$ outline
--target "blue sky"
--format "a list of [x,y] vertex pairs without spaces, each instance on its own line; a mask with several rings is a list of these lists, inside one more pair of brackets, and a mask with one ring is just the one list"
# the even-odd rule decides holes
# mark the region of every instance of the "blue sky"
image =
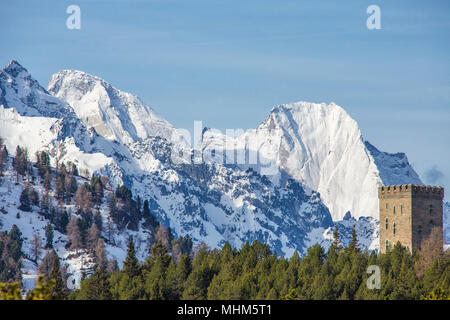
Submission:
[[[62,69],[78,69],[101,77],[122,90],[134,93],[177,127],[192,129],[194,120],[202,120],[204,125],[220,129],[231,128],[254,128],[265,118],[273,106],[296,101],[333,102],[344,107],[350,115],[358,121],[364,137],[380,149],[389,152],[406,152],[411,162],[426,183],[443,185],[450,188],[450,1],[372,1],[228,0],[180,0],[140,1],[136,0],[68,1],[32,1],[14,0],[0,5],[0,25],[1,31],[0,64],[4,65],[12,58],[19,60],[45,88],[50,75]],[[81,9],[81,30],[67,30],[66,25],[66,7],[76,3]],[[381,10],[381,30],[367,30],[367,6],[377,4]]]

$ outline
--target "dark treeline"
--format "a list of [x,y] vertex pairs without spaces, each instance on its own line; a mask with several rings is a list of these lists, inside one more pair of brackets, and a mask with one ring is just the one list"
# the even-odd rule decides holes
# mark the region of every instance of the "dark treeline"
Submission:
[[[98,268],[94,274],[82,281],[80,287],[70,295],[69,299],[165,299],[169,300],[184,299],[375,299],[448,299],[450,284],[450,257],[448,253],[441,252],[430,259],[421,253],[412,254],[398,243],[386,254],[369,253],[358,248],[355,231],[352,241],[347,248],[341,248],[339,241],[339,232],[335,230],[335,240],[326,253],[320,245],[315,245],[309,248],[306,255],[302,258],[296,253],[289,259],[278,257],[268,246],[256,241],[251,244],[245,243],[240,250],[234,249],[227,243],[221,250],[209,250],[204,246],[193,255],[183,254],[176,262],[168,248],[159,240],[152,248],[152,253],[143,264],[139,263],[135,255],[133,242],[130,238],[127,257],[122,269],[108,273],[102,268]],[[366,271],[370,265],[380,266],[380,289],[368,289],[367,280],[372,274]]]

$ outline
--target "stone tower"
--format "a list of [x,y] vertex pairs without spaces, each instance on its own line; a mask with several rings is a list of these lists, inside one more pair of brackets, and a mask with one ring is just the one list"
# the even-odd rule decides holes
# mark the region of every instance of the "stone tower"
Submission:
[[437,246],[443,247],[443,205],[444,191],[443,187],[415,185],[410,184],[404,185],[383,186],[378,188],[380,217],[380,253],[386,252],[388,248],[392,248],[398,241],[404,246],[408,247],[410,251],[420,248],[423,240],[427,239],[430,235],[432,230],[436,227],[439,234],[440,243],[436,243]]

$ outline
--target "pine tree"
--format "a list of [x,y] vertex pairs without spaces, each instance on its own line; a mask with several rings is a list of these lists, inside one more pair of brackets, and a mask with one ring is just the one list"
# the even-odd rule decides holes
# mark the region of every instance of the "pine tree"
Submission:
[[124,272],[131,278],[136,277],[141,275],[141,268],[137,259],[136,256],[134,244],[132,237],[130,235],[127,252],[127,256],[124,262],[123,263],[123,272]]
[[49,174],[50,168],[50,158],[48,153],[44,151],[37,153],[37,159],[38,173],[42,179],[43,178],[44,178],[46,174]]
[[122,185],[117,188],[115,194],[116,198],[117,198],[123,201],[131,201],[132,199],[132,192],[126,186]]
[[352,251],[359,250],[358,248],[358,244],[356,230],[356,225],[353,225],[352,232],[352,239],[348,247],[348,250]]
[[333,234],[333,240],[332,245],[335,249],[339,251],[342,247],[342,244],[340,239],[340,235],[338,227],[339,226],[335,226],[335,228]]
[[65,177],[65,187],[66,203],[69,204],[71,200],[78,188],[78,186],[77,182],[75,178],[72,174],[67,174]]
[[28,186],[24,188],[20,196],[20,204],[19,209],[23,211],[30,212],[31,210],[31,202],[29,196],[29,191]]
[[177,266],[177,274],[181,275],[180,276],[180,281],[185,282],[187,279],[192,270],[192,265],[190,257],[186,254],[183,254]]
[[49,223],[48,223],[45,229],[46,241],[45,247],[46,249],[50,249],[53,248],[53,240],[54,234],[52,225]]
[[152,247],[152,254],[155,261],[160,260],[163,265],[164,268],[167,268],[170,262],[170,257],[168,254],[168,249],[163,245],[161,240],[157,240],[159,241]]
[[94,223],[100,232],[103,230],[103,224],[102,217],[99,211],[97,210],[94,216]]
[[16,171],[16,181],[18,184],[18,175],[25,176],[28,166],[28,154],[27,149],[23,149],[19,146],[17,146],[16,151],[16,155],[14,159],[13,160],[13,167]]
[[97,205],[99,205],[102,203],[103,195],[103,187],[100,179],[98,179],[96,183],[95,183],[93,188],[95,196],[94,195],[94,200]]
[[7,248],[10,252],[10,256],[17,262],[19,262],[23,254],[22,251],[22,246],[23,242],[22,233],[15,223],[8,234],[9,240],[7,244]]
[[118,212],[116,196],[113,194],[112,194],[109,199],[108,204],[109,212],[109,216],[114,222],[118,221],[117,216],[118,218]]
[[66,287],[63,280],[60,268],[60,264],[58,255],[54,251],[54,256],[52,268],[49,278],[55,281],[55,285],[52,291],[52,294],[56,300],[61,300],[65,298],[67,296]]
[[75,295],[75,299],[80,300],[113,300],[109,278],[104,268],[98,268],[92,276],[81,282],[80,288]]
[[65,209],[64,211],[57,214],[56,224],[57,230],[58,230],[63,233],[66,233],[67,231],[67,226],[69,222],[69,215]]
[[66,192],[65,181],[65,177],[61,172],[56,179],[55,186],[55,195],[58,200],[64,201],[65,200]]
[[198,253],[193,263],[193,268],[185,284],[186,288],[183,294],[182,299],[203,300],[207,298],[207,291],[209,284],[213,278],[214,274],[208,262],[208,254],[206,249],[202,248]]

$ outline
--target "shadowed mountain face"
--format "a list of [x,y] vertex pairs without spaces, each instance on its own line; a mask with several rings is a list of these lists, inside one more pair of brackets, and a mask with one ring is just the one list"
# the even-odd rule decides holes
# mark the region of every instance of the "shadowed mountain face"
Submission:
[[[377,185],[384,183],[420,183],[420,179],[410,166],[404,154],[389,154],[381,152],[362,139],[361,133],[355,121],[339,106],[302,102],[274,107],[267,119],[256,128],[223,143],[225,137],[212,130],[203,129],[201,144],[205,162],[194,165],[191,155],[195,153],[173,126],[135,96],[118,90],[102,79],[80,71],[66,70],[57,73],[51,77],[47,91],[38,84],[19,63],[12,61],[0,74],[0,136],[11,151],[18,145],[27,147],[31,155],[40,150],[48,150],[53,163],[72,161],[82,170],[87,169],[92,173],[107,176],[114,185],[124,184],[142,199],[149,199],[151,211],[178,235],[189,235],[197,242],[205,242],[212,247],[220,247],[226,240],[237,247],[246,241],[259,240],[270,245],[277,253],[289,256],[296,250],[303,254],[307,247],[317,242],[327,246],[335,222],[342,228],[344,243],[350,236],[352,225],[356,223],[362,245],[373,249],[377,247],[376,220],[378,216]],[[247,161],[251,154],[257,154],[258,161],[253,164],[227,161],[230,140],[236,152],[242,151]],[[223,161],[209,161],[208,155],[221,154]],[[174,161],[181,150],[187,156],[181,161]],[[273,164],[272,172],[268,172],[262,162]],[[122,226],[121,233],[129,232],[127,226]]]

